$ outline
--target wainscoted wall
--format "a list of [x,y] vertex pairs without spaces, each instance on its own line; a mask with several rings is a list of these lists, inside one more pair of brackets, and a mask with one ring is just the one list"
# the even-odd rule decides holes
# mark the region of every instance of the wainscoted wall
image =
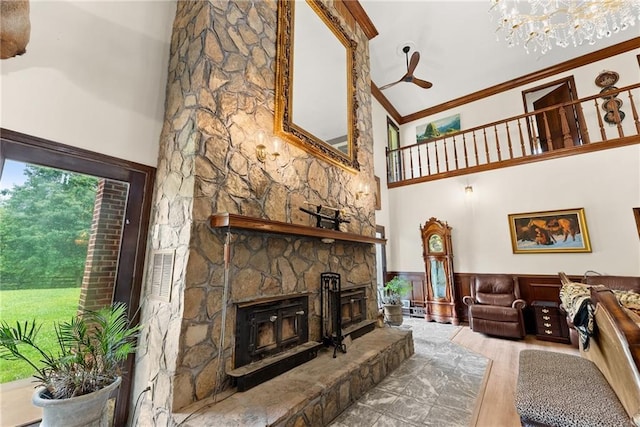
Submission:
[[[316,239],[231,230],[229,267],[225,275],[224,230],[210,230],[206,221],[212,213],[225,212],[311,226],[310,216],[298,210],[306,201],[344,208],[351,222],[342,226],[344,231],[375,236],[374,198],[355,199],[359,182],[375,189],[371,128],[371,98],[369,90],[368,39],[359,28],[344,27],[357,42],[358,158],[362,171],[357,175],[326,164],[294,146],[285,144],[277,161],[258,162],[255,153],[257,131],[273,132],[277,12],[275,1],[238,2],[178,2],[171,44],[165,120],[161,137],[150,249],[173,249],[176,253],[170,304],[151,298],[149,285],[144,292],[142,322],[147,325],[138,354],[134,397],[150,382],[153,391],[145,393],[137,422],[141,425],[169,425],[173,412],[228,386],[224,373],[233,367],[235,303],[268,297],[309,293],[312,329],[319,327],[319,280],[323,270],[341,273],[343,285],[367,285],[369,318],[376,312],[374,245],[336,242],[328,245]],[[224,300],[225,276],[229,284],[229,299]],[[337,15],[332,0],[325,5]],[[317,339],[320,332],[312,332],[311,339]]]
[[[535,333],[535,329],[534,314],[530,304],[534,301],[548,301],[560,303],[559,294],[561,283],[558,275],[544,275],[501,273],[494,274],[510,274],[517,277],[522,298],[528,303],[524,313],[527,333]],[[467,308],[462,301],[463,297],[471,294],[470,289],[471,278],[478,273],[454,273],[454,280],[456,309],[460,318],[464,321],[468,323],[468,317]],[[420,307],[424,306],[424,298],[425,272],[412,272],[388,271],[386,281],[397,275],[406,279],[412,283],[413,287],[411,298],[412,305]],[[572,281],[580,282],[582,278],[581,276],[568,276]]]

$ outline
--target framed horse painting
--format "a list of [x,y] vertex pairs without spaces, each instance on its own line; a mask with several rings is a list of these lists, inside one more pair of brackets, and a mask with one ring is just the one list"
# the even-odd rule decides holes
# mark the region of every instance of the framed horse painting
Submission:
[[583,208],[515,214],[508,215],[513,253],[557,253],[580,252],[591,252],[591,248],[584,210]]

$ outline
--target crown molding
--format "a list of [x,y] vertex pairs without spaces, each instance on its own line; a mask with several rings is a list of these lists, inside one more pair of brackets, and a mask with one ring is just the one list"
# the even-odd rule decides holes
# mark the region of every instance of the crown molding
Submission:
[[[453,108],[491,96],[545,78],[616,55],[636,49],[640,46],[640,37],[636,37],[624,42],[587,54],[572,59],[514,79],[499,84],[449,101],[405,116],[401,116],[399,120],[397,120],[399,124],[404,124],[436,114],[449,109]],[[394,111],[396,110],[391,106]]]
[[362,29],[369,40],[370,40],[378,35],[378,31],[358,0],[341,0],[341,1]]
[[375,85],[372,80],[371,85],[371,93],[376,100],[383,106],[388,113],[394,120],[396,123],[401,124],[402,117],[399,113],[390,102],[383,94],[376,85]]

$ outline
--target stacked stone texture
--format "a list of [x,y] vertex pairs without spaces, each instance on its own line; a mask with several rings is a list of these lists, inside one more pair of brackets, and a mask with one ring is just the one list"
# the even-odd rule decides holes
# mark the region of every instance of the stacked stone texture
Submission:
[[[365,181],[374,189],[368,58],[368,42],[362,31],[347,29],[357,41],[357,82],[360,173],[356,175],[326,163],[292,145],[284,144],[278,161],[257,162],[255,135],[261,130],[269,134],[273,129],[275,81],[277,10],[275,1],[248,2],[236,1],[178,1],[171,43],[164,124],[161,136],[151,235],[151,249],[172,249],[176,251],[170,304],[157,302],[144,295],[143,321],[147,326],[138,355],[135,387],[139,391],[152,381],[152,394],[147,394],[140,410],[140,422],[166,426],[172,411],[209,396],[227,386],[223,376],[217,380],[218,372],[232,369],[236,303],[274,296],[310,292],[310,339],[319,339],[319,278],[322,271],[335,271],[343,276],[343,285],[363,285],[368,287],[368,318],[374,318],[376,310],[375,277],[375,251],[372,245],[338,242],[328,246],[316,239],[245,232],[232,230],[228,301],[223,301],[224,279],[224,232],[210,230],[206,221],[213,212],[224,212],[307,225],[312,224],[309,216],[298,209],[308,202],[345,208],[351,220],[342,230],[372,236],[375,231],[373,196],[358,202],[355,196],[358,183]],[[226,338],[221,347],[220,338],[223,326]],[[327,7],[335,13],[332,2],[326,1]],[[222,316],[226,304],[226,318]]]
[[346,409],[382,380],[402,363],[414,354],[412,335],[408,334],[405,339],[398,341],[390,347],[370,358],[358,370],[352,371],[347,377],[341,377],[333,384],[327,386],[316,398],[311,400],[298,412],[290,411],[274,424],[283,425],[287,427],[305,427],[327,425]]

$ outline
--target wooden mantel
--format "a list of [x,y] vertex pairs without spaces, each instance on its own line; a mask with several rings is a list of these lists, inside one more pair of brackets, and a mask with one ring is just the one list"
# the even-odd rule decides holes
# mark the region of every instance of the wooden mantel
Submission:
[[329,239],[335,241],[346,241],[373,244],[379,243],[386,244],[386,239],[371,237],[353,233],[342,232],[333,230],[283,222],[228,213],[217,213],[210,216],[209,220],[211,228],[219,228],[226,227],[257,231],[260,232],[319,238],[328,243],[332,243],[323,239]]

